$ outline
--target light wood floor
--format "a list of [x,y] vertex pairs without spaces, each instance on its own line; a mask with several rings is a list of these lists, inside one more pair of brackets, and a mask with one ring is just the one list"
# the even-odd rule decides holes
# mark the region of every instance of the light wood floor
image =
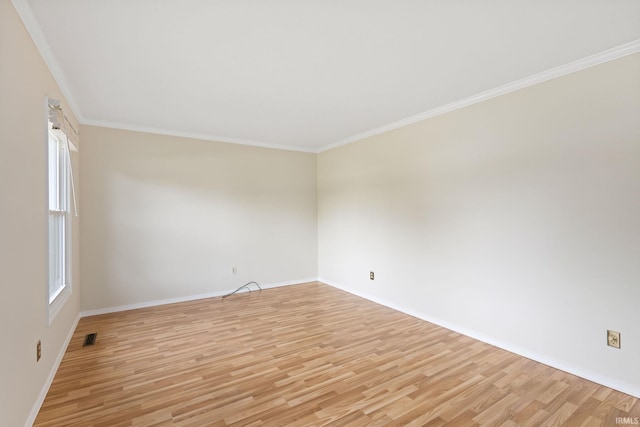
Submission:
[[[84,318],[80,322],[34,425],[39,426],[108,426],[309,425],[344,425],[513,426],[519,425],[616,426],[616,417],[640,417],[640,400],[606,388],[319,283],[311,283],[219,298],[215,298]],[[98,332],[96,346],[82,347],[85,334]]]

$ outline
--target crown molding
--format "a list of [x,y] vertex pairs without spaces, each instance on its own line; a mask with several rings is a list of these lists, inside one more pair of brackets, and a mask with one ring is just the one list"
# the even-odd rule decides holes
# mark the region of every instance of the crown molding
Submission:
[[298,147],[289,145],[269,143],[260,141],[248,140],[236,138],[191,132],[177,131],[153,127],[141,126],[124,123],[85,119],[80,124],[85,125],[137,132],[179,137],[232,144],[256,147],[262,148],[311,153],[317,153],[317,149]]
[[27,0],[11,0],[14,7],[44,61],[70,107],[76,119],[81,123],[83,118],[77,103],[74,98],[64,75],[39,25]]
[[78,121],[82,124],[149,133],[182,137],[266,148],[309,153],[318,153],[342,146],[447,113],[559,77],[640,52],[640,38],[601,52],[533,75],[427,111],[371,129],[325,145],[307,148],[229,137],[178,131],[113,122],[87,119],[83,116],[64,75],[49,45],[44,36],[27,0],[11,0],[13,5],[72,110]]
[[152,127],[134,125],[122,123],[89,119],[83,116],[62,70],[53,53],[27,0],[11,0],[13,5],[40,54],[69,105],[75,117],[81,125],[87,125],[163,135],[227,143],[264,148],[310,153],[318,153],[317,148],[305,148],[282,144],[279,144],[206,134],[178,131]]
[[503,95],[519,90],[553,79],[640,52],[640,38],[601,52],[524,78],[480,93],[400,120],[375,128],[332,143],[319,148],[317,152],[322,152],[373,136],[444,114]]

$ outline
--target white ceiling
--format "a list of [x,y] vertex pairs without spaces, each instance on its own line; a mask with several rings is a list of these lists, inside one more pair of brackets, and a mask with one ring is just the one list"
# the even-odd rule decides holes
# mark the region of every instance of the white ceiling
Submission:
[[319,151],[392,126],[402,120],[621,45],[640,41],[640,0],[440,0],[306,0],[12,0],[82,123],[310,151]]

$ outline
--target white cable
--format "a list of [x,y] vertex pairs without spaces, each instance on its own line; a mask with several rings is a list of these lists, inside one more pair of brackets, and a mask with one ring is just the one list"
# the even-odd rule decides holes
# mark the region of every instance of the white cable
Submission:
[[[72,160],[70,154],[71,149],[70,148],[70,144],[67,132],[66,120],[63,120],[63,124],[64,132],[66,140],[66,147],[67,159],[71,178],[72,196],[73,194],[74,210],[75,216],[78,217],[79,215],[77,204],[75,187],[73,169],[72,164]],[[64,118],[64,113],[63,116]]]
[[258,283],[254,281],[251,281],[239,287],[239,288],[232,292],[221,297],[223,298],[223,299],[236,293],[241,290],[241,289],[246,288],[251,292],[251,291],[248,286],[248,285],[253,284],[255,284],[261,292],[262,289]]

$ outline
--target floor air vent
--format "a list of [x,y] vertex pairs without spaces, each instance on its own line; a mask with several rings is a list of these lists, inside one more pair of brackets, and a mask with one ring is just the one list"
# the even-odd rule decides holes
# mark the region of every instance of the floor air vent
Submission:
[[86,335],[84,341],[83,346],[94,345],[96,341],[97,335],[97,333],[91,333]]

